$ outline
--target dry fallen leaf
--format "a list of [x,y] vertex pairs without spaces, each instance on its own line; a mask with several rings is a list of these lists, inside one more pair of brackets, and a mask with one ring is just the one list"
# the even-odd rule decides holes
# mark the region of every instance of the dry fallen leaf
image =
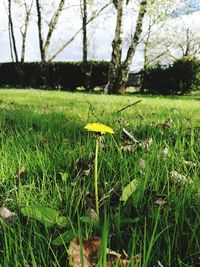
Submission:
[[140,141],[139,146],[140,147],[145,149],[149,149],[149,148],[152,144],[153,143],[153,139],[151,138],[149,138],[143,141]]
[[174,123],[172,119],[170,118],[169,118],[163,123],[165,124],[163,124],[165,128],[170,128],[174,126]]
[[162,152],[163,156],[166,157],[169,155],[169,151],[168,147],[165,147]]
[[22,166],[14,176],[14,178],[15,180],[20,179],[23,174],[25,174],[26,170],[25,166]]
[[142,255],[140,254],[136,254],[138,255],[133,256],[129,259],[127,254],[124,250],[122,254],[121,254],[115,251],[111,250],[107,248],[107,255],[109,259],[107,262],[106,267],[109,267],[116,266],[116,265],[120,267],[127,267],[131,265],[131,263],[141,263],[142,257]]
[[121,258],[122,256],[123,255],[119,253],[108,248],[106,250],[106,254],[112,257]]
[[165,199],[161,198],[158,198],[154,203],[160,206],[161,206],[168,203]]
[[[80,240],[79,236],[71,241],[69,247],[67,251],[69,259],[70,266],[73,267],[82,267],[84,264],[84,267],[93,267],[97,266],[99,254],[100,254],[100,250],[101,240],[99,237],[95,237],[88,240],[84,239]],[[113,266],[126,267],[130,266],[131,263],[141,263],[142,258],[141,254],[136,254],[138,255],[133,256],[129,259],[127,254],[124,250],[121,254],[108,248],[106,249],[107,259],[106,266],[104,267],[111,267]]]
[[130,153],[133,149],[133,145],[125,145],[127,146],[123,146],[120,148],[122,152],[126,153]]
[[174,126],[174,123],[172,119],[170,118],[167,119],[163,122],[165,123],[156,123],[154,124],[156,128],[164,129],[168,129]]
[[185,165],[186,165],[192,168],[196,167],[198,165],[194,162],[184,160]]
[[94,162],[95,158],[95,153],[94,152],[90,152],[88,156],[88,159],[91,164]]
[[142,254],[138,254],[136,255],[131,257],[131,261],[134,263],[141,263],[142,261]]
[[98,258],[100,251],[100,245],[101,241],[100,238],[96,237],[92,238],[88,240],[84,239],[83,238],[81,243],[80,240],[80,238],[78,237],[73,240],[70,243],[69,247],[67,251],[69,259],[70,266],[75,267],[82,267],[83,263],[84,265],[84,267],[89,267],[96,266],[98,259]]
[[139,164],[140,168],[141,171],[145,170],[146,166],[146,164],[145,160],[144,160],[140,158]]
[[191,177],[187,176],[181,174],[176,171],[171,171],[170,174],[171,178],[175,180],[174,181],[181,183],[190,183],[192,182]]
[[116,257],[117,258],[115,258],[111,260],[106,262],[106,267],[112,267],[116,266],[121,267],[126,267],[130,266],[130,261],[125,259],[121,259]]
[[88,168],[83,170],[83,176],[88,176],[90,174],[91,168],[89,165]]
[[80,177],[81,178],[83,179],[89,175],[92,169],[94,164],[95,155],[92,151],[88,156],[88,160],[84,160],[80,158],[76,160],[76,170],[77,170]]
[[86,191],[86,199],[85,197],[88,206],[90,207],[94,207],[95,202],[95,198],[94,193],[88,191],[87,193]]
[[76,159],[76,168],[81,178],[85,178],[86,177],[90,174],[92,168],[92,164],[84,162],[82,159],[78,159],[77,161]]
[[98,220],[99,219],[97,214],[95,210],[91,208],[90,207],[87,211],[87,216],[91,218],[91,219]]
[[6,220],[11,220],[15,215],[16,214],[10,211],[10,210],[5,207],[0,207],[0,216]]

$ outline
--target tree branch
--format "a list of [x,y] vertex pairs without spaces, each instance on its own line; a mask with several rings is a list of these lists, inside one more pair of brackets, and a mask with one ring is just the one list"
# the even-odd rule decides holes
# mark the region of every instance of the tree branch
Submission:
[[[83,28],[82,26],[80,29],[76,31],[74,35],[66,42],[51,56],[48,61],[50,61],[54,60],[57,56],[59,54],[72,42],[73,42],[75,38],[79,35],[80,32],[82,32]],[[100,15],[102,12],[103,11],[113,2],[111,1],[110,1],[105,5],[98,11],[87,21],[87,25]]]
[[56,27],[59,17],[63,9],[65,2],[65,0],[60,0],[60,1],[59,5],[52,18],[51,19],[50,23],[49,24],[49,28],[46,39],[43,49],[44,50],[45,58],[47,55],[50,42],[53,32]]

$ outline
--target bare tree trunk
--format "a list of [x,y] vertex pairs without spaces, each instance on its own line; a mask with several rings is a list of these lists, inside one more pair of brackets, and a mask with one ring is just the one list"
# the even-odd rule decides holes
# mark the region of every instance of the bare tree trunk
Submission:
[[[14,54],[15,58],[15,62],[18,62],[18,55],[17,50],[15,37],[14,32],[13,21],[12,21],[11,0],[8,0],[8,12],[9,26],[10,38],[11,36],[10,41],[11,39],[10,45],[11,49],[12,50],[13,49]],[[11,55],[13,55],[13,54],[11,50],[11,52]]]
[[91,70],[89,70],[88,61],[88,44],[87,31],[88,13],[88,0],[80,0],[80,5],[82,24],[82,59],[83,61],[82,70],[84,74],[84,86],[87,91],[90,91],[90,82]]
[[31,11],[33,5],[33,1],[32,1],[30,6],[28,7],[25,1],[24,3],[26,14],[24,27],[24,31],[21,31],[22,37],[22,41],[21,56],[21,63],[24,63],[25,56],[26,42],[27,32],[30,19]]
[[118,67],[118,74],[115,79],[113,83],[114,86],[111,86],[109,89],[108,93],[123,93],[125,90],[127,84],[129,72],[133,57],[135,53],[137,45],[138,45],[140,36],[142,31],[142,29],[143,19],[146,12],[147,2],[147,0],[142,0],[140,4],[139,14],[138,15],[135,32],[130,45],[128,49],[125,61]]
[[115,35],[114,39],[112,43],[112,53],[111,60],[109,68],[108,77],[108,82],[104,90],[105,93],[114,93],[115,91],[115,86],[116,88],[119,72],[119,70],[121,65],[122,45],[123,26],[124,14],[126,4],[126,0],[118,0],[116,5],[117,9],[117,18],[115,31]]
[[88,48],[87,31],[87,15],[88,17],[87,8],[87,0],[83,0],[83,3],[82,0],[80,2],[81,7],[82,19],[83,38],[82,41],[83,58],[83,62],[87,62],[88,54]]
[[40,0],[36,0],[36,5],[38,21],[38,28],[39,42],[41,58],[42,62],[46,62],[47,61],[49,46],[51,41],[52,35],[57,26],[58,20],[64,7],[65,1],[66,0],[60,0],[58,7],[53,15],[49,24],[49,27],[47,35],[45,41],[42,35],[42,22],[41,7]]
[[148,55],[147,57],[148,46],[151,34],[151,29],[153,25],[151,22],[151,20],[150,20],[147,31],[147,36],[145,41],[144,42],[144,68],[145,70],[148,65]]
[[187,56],[186,57],[189,55],[190,49],[190,30],[188,27],[186,30],[186,45],[185,52],[183,56]]
[[45,59],[46,57],[47,59],[48,51],[51,39],[53,32],[55,29],[59,18],[64,6],[65,2],[65,0],[60,0],[60,1],[59,5],[52,18],[49,24],[49,29],[46,39],[43,50],[44,50]]
[[11,57],[12,62],[14,62],[13,50],[12,45],[12,41],[10,28],[10,24],[8,21],[8,26],[9,40],[10,51]]
[[126,86],[128,79],[129,72],[133,57],[135,53],[137,45],[138,45],[140,36],[142,31],[143,19],[146,12],[147,2],[147,0],[142,0],[140,7],[138,18],[137,20],[135,33],[131,42],[131,44],[128,50],[126,58],[122,66],[120,78],[119,83],[119,89],[121,86],[126,87]]
[[45,62],[46,60],[44,51],[43,46],[43,44],[44,40],[43,42],[42,31],[42,27],[41,14],[41,10],[40,1],[38,0],[36,0],[37,17],[38,33],[39,41],[40,53],[42,62]]

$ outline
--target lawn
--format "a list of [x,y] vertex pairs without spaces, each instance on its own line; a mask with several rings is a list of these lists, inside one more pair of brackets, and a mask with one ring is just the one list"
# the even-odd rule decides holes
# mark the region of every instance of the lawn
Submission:
[[[71,240],[78,236],[85,239],[96,237],[101,238],[101,247],[98,266],[105,266],[106,261],[111,261],[109,255],[106,255],[106,247],[123,254],[125,253],[130,266],[166,266],[186,266],[195,267],[200,266],[200,111],[200,96],[182,97],[125,96],[111,96],[62,92],[51,92],[35,90],[6,90],[0,89],[0,207],[5,207],[14,213],[6,218],[0,217],[0,266],[4,267],[53,266],[69,266],[67,250]],[[94,157],[96,134],[85,130],[84,126],[89,122],[101,122],[113,128],[114,134],[106,134],[99,145],[98,166],[98,189],[100,212],[100,220],[95,220]],[[135,140],[129,139],[122,131],[124,127]],[[138,104],[129,107],[120,112],[116,112],[140,99]],[[115,266],[124,266],[115,262]],[[80,244],[80,252],[84,248]],[[123,198],[124,193],[127,199]]]

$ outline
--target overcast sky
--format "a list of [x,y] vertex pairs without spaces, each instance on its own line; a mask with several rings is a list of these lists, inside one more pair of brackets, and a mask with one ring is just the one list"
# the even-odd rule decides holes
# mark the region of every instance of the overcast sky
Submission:
[[[89,59],[110,60],[111,54],[111,43],[114,35],[115,23],[115,14],[112,7],[111,7],[92,23],[89,28]],[[67,0],[76,6],[64,10],[52,40],[52,44],[50,47],[50,54],[52,54],[57,48],[61,46],[63,42],[71,37],[75,31],[79,29],[81,25],[80,13],[78,5],[79,5],[79,0],[72,0],[74,1]],[[8,21],[6,9],[4,5],[4,0],[0,0],[0,10],[1,14],[0,19],[0,46],[1,50],[0,55],[0,62],[7,62],[11,61],[9,46],[7,26],[8,25]],[[25,59],[25,61],[40,61],[38,34],[38,30],[37,32],[35,11],[33,9],[33,14],[29,29],[28,28],[27,45],[27,49]],[[63,60],[67,61],[70,60],[82,60],[81,39],[81,34],[65,50],[56,57],[56,61]],[[13,19],[18,49],[20,52],[21,46],[21,40],[20,27],[23,21],[23,12],[15,7],[13,9]],[[189,25],[197,25],[200,29],[200,12],[196,12],[189,15],[176,18],[173,19],[173,23],[181,24],[186,23]],[[132,69],[137,70],[141,68],[143,64],[143,57],[139,48],[133,60]],[[131,25],[135,17],[131,14],[126,17],[125,24],[125,36],[131,33]],[[51,15],[52,6],[50,5],[50,1],[45,1],[48,3],[47,8],[48,12],[44,14],[44,21],[49,19]],[[192,0],[193,4],[190,9],[197,7],[198,2],[200,7],[200,0]],[[99,0],[99,3],[104,3],[107,1]],[[184,10],[180,10],[180,14],[185,12]],[[44,35],[45,33],[45,22],[44,23]],[[56,4],[57,0],[54,1]]]

